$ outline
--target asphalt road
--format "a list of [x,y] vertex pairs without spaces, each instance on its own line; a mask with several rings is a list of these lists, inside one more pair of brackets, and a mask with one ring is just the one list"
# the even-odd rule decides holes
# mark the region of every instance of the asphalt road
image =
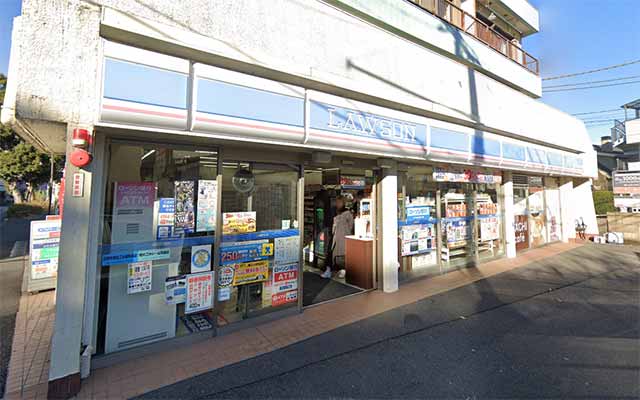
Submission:
[[[592,399],[640,397],[640,247],[620,247],[587,245],[552,258],[411,304],[261,356],[186,380],[146,394],[143,398],[429,398],[491,399],[500,398],[571,398]],[[215,357],[214,353],[202,357]]]

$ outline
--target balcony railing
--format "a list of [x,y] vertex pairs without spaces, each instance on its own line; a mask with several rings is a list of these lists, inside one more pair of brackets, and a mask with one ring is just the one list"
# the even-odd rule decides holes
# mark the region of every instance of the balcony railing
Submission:
[[537,75],[539,75],[539,63],[537,59],[525,51],[516,44],[506,38],[501,34],[474,16],[468,13],[448,0],[408,0],[423,9],[453,25],[459,29],[475,37],[502,54]]

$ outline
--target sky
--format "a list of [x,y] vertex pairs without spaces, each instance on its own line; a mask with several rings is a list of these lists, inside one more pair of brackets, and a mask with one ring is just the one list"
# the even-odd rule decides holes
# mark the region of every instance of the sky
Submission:
[[[540,13],[541,31],[524,39],[524,49],[540,61],[541,74],[543,78],[591,70],[640,59],[640,0],[528,0]],[[601,88],[550,93],[543,94],[542,101],[570,114],[617,109],[624,103],[640,98],[640,83]],[[0,0],[0,73],[6,74],[9,56],[12,18],[20,13],[21,0]],[[611,83],[640,81],[640,63],[628,66],[567,79],[543,81],[543,86],[560,85],[573,83],[623,78],[634,76],[639,78]],[[613,118],[623,118],[624,112],[613,112],[580,116],[588,125],[588,129],[593,142],[598,143],[601,136],[609,134]]]

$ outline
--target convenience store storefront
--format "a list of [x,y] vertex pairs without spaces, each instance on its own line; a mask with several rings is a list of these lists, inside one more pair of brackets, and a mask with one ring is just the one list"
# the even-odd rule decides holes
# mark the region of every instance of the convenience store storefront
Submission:
[[[355,222],[348,239],[366,255],[350,263],[347,249],[346,279],[335,283],[361,290],[398,291],[398,282],[421,276],[443,273],[507,255],[512,238],[508,226],[513,222],[513,184],[510,171],[537,171],[540,176],[582,174],[581,155],[474,129],[240,73],[106,42],[99,124],[95,124],[95,173],[92,212],[96,216],[94,262],[87,267],[89,283],[84,330],[88,332],[98,365],[111,354],[148,345],[166,346],[165,341],[208,337],[281,314],[301,311],[305,305],[305,276],[329,245],[330,215],[338,197],[349,199]],[[529,188],[527,207],[535,207],[536,193]],[[555,230],[547,226],[543,219],[544,232],[550,239]],[[320,192],[326,193],[324,206],[317,206]]]

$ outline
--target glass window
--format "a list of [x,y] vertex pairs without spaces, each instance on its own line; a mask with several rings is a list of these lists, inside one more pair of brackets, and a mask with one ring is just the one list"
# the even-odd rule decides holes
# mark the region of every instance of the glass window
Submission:
[[560,196],[556,180],[552,178],[548,178],[549,185],[545,188],[546,202],[546,214],[548,234],[549,242],[552,242],[561,240]]
[[440,272],[437,256],[437,243],[436,239],[437,229],[437,211],[436,207],[437,185],[432,179],[432,167],[418,166],[411,166],[408,172],[399,174],[398,185],[398,203],[399,247],[400,281],[430,274],[436,274]]
[[217,150],[201,150],[195,151],[169,146],[112,143],[109,148],[109,159],[103,219],[104,227],[100,252],[101,278],[99,312],[99,352],[109,353],[173,337],[210,330],[214,327],[212,307],[214,285],[212,273],[217,204]]
[[220,249],[219,287],[218,292],[218,309],[222,325],[271,310],[297,305],[300,249],[298,225],[297,204],[298,167],[248,162],[225,161],[223,165],[222,182],[222,228],[223,239]]
[[546,221],[544,195],[544,188],[540,185],[534,186],[530,184],[528,192],[528,209],[530,217],[530,238],[531,246],[535,247],[547,243]]
[[441,204],[442,250],[441,248],[443,265],[447,268],[452,267],[463,266],[475,260],[473,242],[472,238],[474,214],[472,184],[440,182],[441,198]]
[[479,260],[489,259],[504,254],[503,241],[503,237],[501,205],[501,193],[498,185],[477,184],[476,199],[477,233],[477,248]]

